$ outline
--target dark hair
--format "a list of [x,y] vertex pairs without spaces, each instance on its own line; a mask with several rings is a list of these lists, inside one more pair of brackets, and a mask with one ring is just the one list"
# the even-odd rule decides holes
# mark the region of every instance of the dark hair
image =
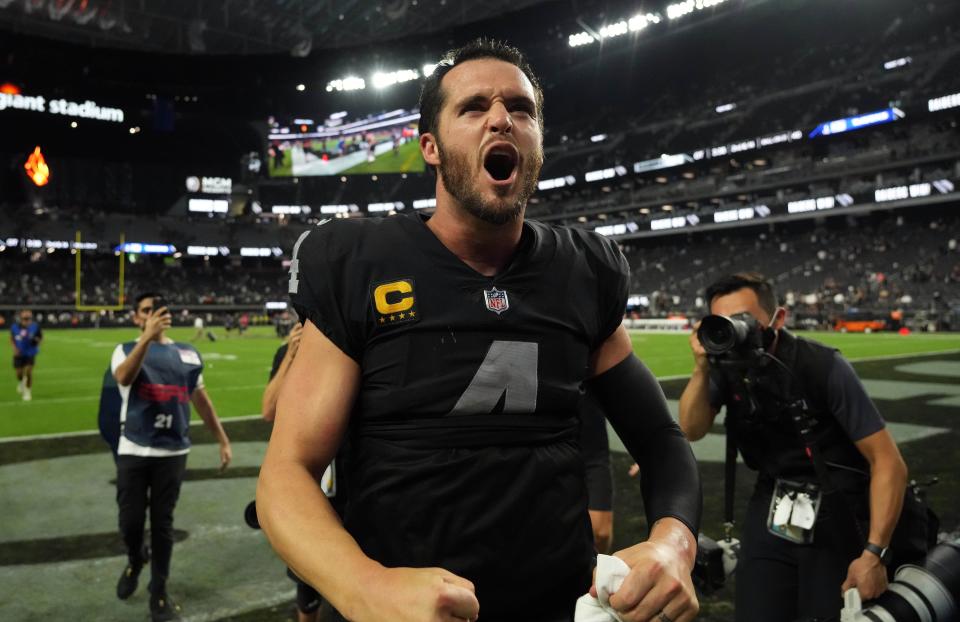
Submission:
[[456,66],[467,61],[488,58],[500,60],[514,65],[520,69],[532,84],[535,94],[537,120],[542,133],[543,127],[543,91],[537,77],[519,49],[503,42],[491,39],[479,38],[461,47],[448,51],[439,62],[434,71],[424,82],[421,91],[419,103],[420,115],[418,130],[420,135],[427,133],[437,134],[438,128],[438,118],[445,99],[441,83],[445,75]]
[[762,274],[758,272],[743,272],[724,277],[707,287],[705,296],[709,305],[715,298],[729,294],[744,288],[748,288],[755,292],[761,308],[772,317],[776,313],[777,305],[777,300],[773,284]]
[[144,300],[148,298],[155,298],[160,297],[160,294],[155,292],[148,292],[139,293],[135,299],[133,306],[134,311],[138,310],[140,303]]

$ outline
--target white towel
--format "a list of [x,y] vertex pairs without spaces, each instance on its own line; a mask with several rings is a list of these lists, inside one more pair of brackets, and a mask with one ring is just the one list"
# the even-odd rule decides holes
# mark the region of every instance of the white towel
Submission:
[[598,597],[594,598],[588,593],[580,597],[576,603],[575,622],[623,622],[622,618],[609,605],[609,596],[619,589],[630,570],[629,566],[621,558],[598,554],[595,582]]

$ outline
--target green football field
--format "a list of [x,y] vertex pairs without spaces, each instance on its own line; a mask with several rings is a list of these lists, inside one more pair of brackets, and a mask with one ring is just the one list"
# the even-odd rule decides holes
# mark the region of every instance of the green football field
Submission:
[[[0,438],[95,430],[101,380],[116,344],[136,338],[136,329],[48,329],[35,367],[33,401],[23,402],[17,393],[12,367],[8,367],[7,382],[0,381]],[[223,329],[214,328],[218,341],[199,340],[195,343],[205,360],[204,381],[221,418],[234,418],[259,414],[260,400],[275,350],[282,343],[274,334],[272,327],[255,327],[242,337],[225,338]],[[960,334],[918,334],[914,335],[817,333],[813,337],[840,349],[845,356],[855,360],[891,356],[960,350]],[[635,351],[660,378],[679,376],[690,373],[691,359],[686,334],[633,333]],[[170,330],[170,337],[187,342],[194,333],[190,327]]]
[[419,144],[415,139],[402,144],[395,155],[391,150],[376,157],[374,161],[362,163],[343,171],[344,174],[407,173],[424,172],[425,164],[420,153]]

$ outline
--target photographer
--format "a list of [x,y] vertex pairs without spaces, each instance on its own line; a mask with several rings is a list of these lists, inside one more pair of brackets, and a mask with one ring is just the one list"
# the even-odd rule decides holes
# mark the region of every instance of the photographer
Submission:
[[709,356],[702,343],[721,334],[715,330],[695,331],[689,339],[696,366],[680,401],[680,425],[690,441],[701,439],[710,431],[719,408],[727,406],[725,425],[746,465],[759,473],[746,511],[736,585],[736,621],[741,622],[837,617],[841,606],[841,591],[855,586],[864,600],[875,598],[887,589],[887,551],[901,508],[908,471],[884,422],[849,363],[830,347],[792,335],[783,328],[787,310],[777,306],[772,284],[758,273],[742,273],[723,278],[705,291],[711,314],[742,320],[736,346],[721,355],[714,346]]

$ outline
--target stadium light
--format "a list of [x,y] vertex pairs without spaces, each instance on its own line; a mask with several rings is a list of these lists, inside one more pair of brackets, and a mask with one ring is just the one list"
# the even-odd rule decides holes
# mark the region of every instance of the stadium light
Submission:
[[628,23],[629,31],[634,32],[644,29],[650,24],[659,24],[662,20],[661,15],[654,13],[649,13],[647,14],[639,14],[629,19]]
[[278,247],[240,247],[240,255],[243,257],[280,257],[282,254],[282,250]]
[[706,9],[726,2],[728,0],[683,0],[685,1],[672,4],[666,7],[666,12],[668,19],[678,19],[694,12]]
[[196,213],[216,213],[227,214],[229,205],[227,200],[202,199],[192,198],[188,202],[188,211]]
[[301,92],[305,91],[305,84],[301,83],[296,86],[296,90],[299,92]]
[[273,214],[284,215],[291,215],[310,214],[312,210],[308,205],[275,205],[271,207],[271,211]]
[[603,26],[598,30],[602,38],[611,38],[629,33],[628,23],[624,20],[611,24]]
[[436,63],[429,63],[422,66],[422,74],[424,78],[431,76],[435,72],[437,65]]
[[374,88],[378,89],[382,89],[395,84],[416,80],[420,78],[420,73],[412,69],[404,69],[390,72],[375,72],[372,77],[372,83]]
[[215,256],[219,254],[219,248],[215,246],[207,246],[191,245],[187,247],[187,254],[193,256]]
[[594,231],[599,234],[605,236],[623,235],[628,233],[632,233],[638,231],[639,227],[636,222],[630,221],[631,222],[609,225],[595,226]]
[[765,205],[759,205],[757,206],[746,207],[727,210],[722,210],[714,212],[713,219],[715,223],[720,223],[742,221],[765,217],[770,214],[770,209]]
[[344,78],[330,81],[326,87],[326,92],[339,91],[347,91],[362,90],[366,88],[366,82],[361,78],[353,76],[349,76]]
[[576,178],[572,175],[566,175],[568,176],[542,180],[538,184],[538,190],[548,190],[576,184]]
[[802,213],[820,210],[825,210],[834,208],[836,204],[836,199],[832,196],[815,198],[788,202],[788,213]]
[[568,36],[568,45],[571,47],[577,47],[590,44],[595,41],[594,37],[585,31],[582,31]]
[[736,103],[730,103],[717,106],[715,108],[716,113],[721,114],[732,111],[732,110],[736,109],[737,105]]
[[890,70],[905,66],[906,65],[912,63],[912,58],[908,56],[884,62],[884,69],[889,71]]
[[369,203],[367,206],[367,211],[372,213],[377,212],[389,212],[402,210],[406,207],[403,202],[398,201],[396,202],[391,202]]
[[355,204],[334,204],[332,205],[321,205],[320,210],[321,214],[345,214],[351,212],[356,212],[360,208]]
[[936,112],[957,107],[960,107],[960,92],[942,96],[928,100],[928,112]]
[[591,171],[590,171],[585,174],[585,181],[590,182],[608,179],[618,176],[622,176],[627,173],[627,169],[622,166],[617,166],[615,167]]
[[624,19],[604,25],[595,32],[589,29],[568,36],[568,45],[573,48],[591,44],[598,40],[614,38],[641,31],[651,24],[658,24],[662,20],[661,15],[654,13],[638,14],[628,19]]
[[875,202],[885,202],[901,200],[909,198],[914,198],[931,196],[933,187],[930,183],[923,182],[906,186],[899,186],[875,190]]
[[429,198],[427,199],[419,199],[413,201],[413,205],[414,209],[422,209],[436,207],[436,198]]
[[[650,221],[650,228],[654,231],[674,229],[686,227],[689,221],[683,216],[676,216],[667,218],[655,219]],[[689,223],[692,225],[697,223]]]

